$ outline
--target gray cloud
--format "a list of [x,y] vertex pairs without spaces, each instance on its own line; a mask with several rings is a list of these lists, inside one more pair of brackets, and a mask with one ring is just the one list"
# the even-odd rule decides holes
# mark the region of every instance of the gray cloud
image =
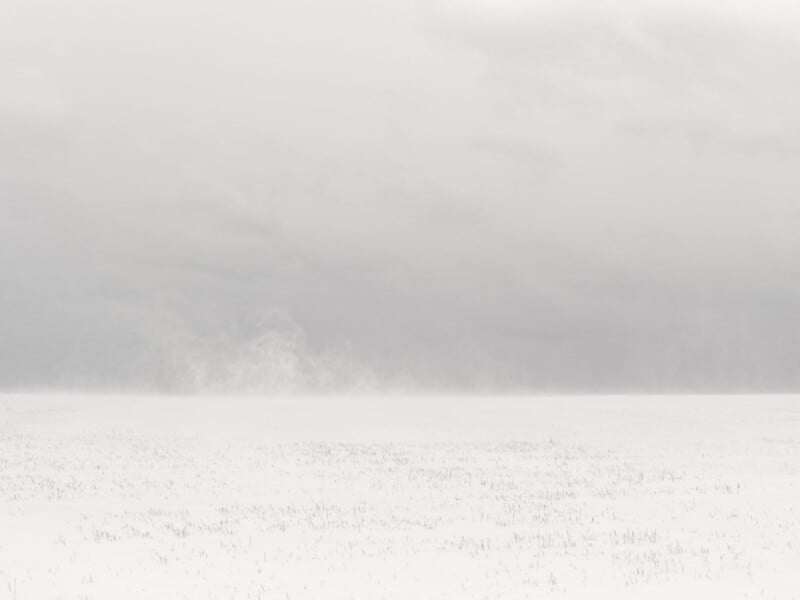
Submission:
[[798,14],[787,4],[776,4],[780,19],[746,2],[706,6],[571,3],[458,0],[437,3],[277,2],[111,4],[77,1],[12,2],[14,22],[0,24],[0,388],[62,387],[271,392],[390,388],[482,390],[563,389],[796,389],[800,298],[796,154],[797,46],[790,33]]

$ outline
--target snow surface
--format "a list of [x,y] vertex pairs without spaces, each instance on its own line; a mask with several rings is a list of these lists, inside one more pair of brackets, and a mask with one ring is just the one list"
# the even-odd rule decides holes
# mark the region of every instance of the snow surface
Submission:
[[0,395],[0,599],[38,598],[326,598],[800,598],[800,398],[795,396],[465,397],[229,398],[132,396]]

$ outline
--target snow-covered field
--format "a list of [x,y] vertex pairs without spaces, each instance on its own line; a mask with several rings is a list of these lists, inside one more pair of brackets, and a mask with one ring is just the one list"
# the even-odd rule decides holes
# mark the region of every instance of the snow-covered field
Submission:
[[0,395],[0,598],[191,598],[631,598],[800,598],[800,397],[786,396],[686,397],[244,398],[42,395]]

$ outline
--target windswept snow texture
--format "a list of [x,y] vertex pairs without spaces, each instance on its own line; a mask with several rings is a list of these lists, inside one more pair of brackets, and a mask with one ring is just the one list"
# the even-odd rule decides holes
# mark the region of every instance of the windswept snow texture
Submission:
[[800,398],[787,396],[688,397],[416,398],[350,398],[302,399],[58,396],[0,396],[0,599],[67,598],[259,598],[263,599],[414,598],[800,598]]

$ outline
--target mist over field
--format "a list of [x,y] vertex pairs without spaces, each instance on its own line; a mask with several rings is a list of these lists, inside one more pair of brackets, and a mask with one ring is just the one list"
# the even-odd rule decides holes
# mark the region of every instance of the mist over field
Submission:
[[4,0],[0,2],[0,600],[403,599],[800,600],[800,119],[800,4],[785,0]]
[[589,2],[438,0],[433,2],[205,1],[6,0],[0,27],[0,388],[11,390],[89,390],[199,392],[335,392],[354,389],[441,391],[792,391],[800,385],[798,189],[800,13],[793,2]]

